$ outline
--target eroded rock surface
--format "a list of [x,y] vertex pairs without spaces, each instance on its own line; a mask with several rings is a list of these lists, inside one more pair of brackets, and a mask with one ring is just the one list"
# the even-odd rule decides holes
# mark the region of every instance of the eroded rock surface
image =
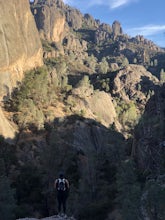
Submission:
[[0,0],[0,83],[0,96],[2,97],[3,93],[9,92],[13,86],[15,86],[17,81],[21,80],[23,76],[23,72],[28,69],[34,68],[34,67],[42,65],[42,49],[39,37],[34,20],[29,7],[29,0],[15,0],[7,1]]
[[[31,13],[28,0],[12,0],[8,1],[0,0],[0,99],[2,100],[4,95],[7,95],[11,93],[12,89],[16,86],[18,82],[22,80],[25,71],[42,65],[43,63],[42,59],[43,55],[42,48],[39,36],[32,13]],[[3,112],[1,112],[1,118],[2,122],[0,128],[0,133],[8,138],[13,138],[14,134],[12,130],[10,124],[5,130],[3,124],[7,125],[9,123],[5,123],[3,119],[4,119]]]

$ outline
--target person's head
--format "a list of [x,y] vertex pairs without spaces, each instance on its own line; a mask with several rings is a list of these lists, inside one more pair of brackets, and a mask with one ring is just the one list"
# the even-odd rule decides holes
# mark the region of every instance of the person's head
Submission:
[[63,179],[61,178],[64,178],[64,174],[61,172],[60,171],[59,178]]

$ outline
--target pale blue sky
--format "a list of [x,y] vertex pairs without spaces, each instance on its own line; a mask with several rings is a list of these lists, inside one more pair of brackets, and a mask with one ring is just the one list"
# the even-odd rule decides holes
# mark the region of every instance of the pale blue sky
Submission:
[[123,29],[123,32],[131,36],[142,35],[146,38],[153,41],[153,42],[162,47],[165,47],[165,17],[164,13],[165,9],[165,0],[63,0],[65,3],[78,9],[83,13],[88,13],[92,15],[95,19],[99,19],[102,22],[108,23],[108,24],[112,25],[113,21],[117,20],[120,22]]

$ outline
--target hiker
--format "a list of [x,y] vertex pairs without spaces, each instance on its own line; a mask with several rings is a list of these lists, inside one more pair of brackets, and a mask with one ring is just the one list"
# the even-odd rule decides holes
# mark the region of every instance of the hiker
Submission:
[[61,214],[61,210],[62,211],[61,209],[63,208],[63,213],[66,214],[66,201],[68,196],[69,184],[68,180],[65,178],[63,173],[60,173],[59,178],[55,180],[55,181],[54,185],[56,190],[57,190],[57,194],[58,208],[58,214]]

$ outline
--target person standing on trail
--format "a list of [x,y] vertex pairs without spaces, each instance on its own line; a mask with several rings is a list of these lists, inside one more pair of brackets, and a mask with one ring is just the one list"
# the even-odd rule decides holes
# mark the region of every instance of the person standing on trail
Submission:
[[63,173],[60,173],[59,178],[56,179],[54,185],[55,188],[57,192],[58,209],[58,215],[59,213],[60,215],[63,208],[63,213],[66,214],[66,203],[68,195],[69,185],[69,181],[65,178]]

